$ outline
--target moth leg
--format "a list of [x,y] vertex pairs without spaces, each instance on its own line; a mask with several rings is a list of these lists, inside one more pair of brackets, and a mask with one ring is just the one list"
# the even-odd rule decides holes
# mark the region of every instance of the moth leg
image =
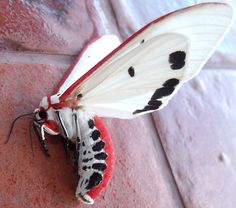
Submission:
[[76,144],[76,149],[75,160],[75,164],[78,165],[79,157],[80,143],[81,139],[81,135],[78,121],[77,116],[76,112],[75,114],[74,112],[73,116],[75,124],[76,132],[76,142],[75,140]]
[[33,125],[34,130],[40,143],[41,149],[45,155],[49,157],[51,155],[48,153],[48,149],[45,141],[45,132],[44,125],[39,125],[38,123],[34,122]]
[[59,111],[56,111],[56,114],[60,123],[61,126],[64,133],[65,138],[62,139],[64,140],[62,140],[65,153],[66,158],[69,158],[69,144],[68,133],[65,127],[64,123],[62,119]]

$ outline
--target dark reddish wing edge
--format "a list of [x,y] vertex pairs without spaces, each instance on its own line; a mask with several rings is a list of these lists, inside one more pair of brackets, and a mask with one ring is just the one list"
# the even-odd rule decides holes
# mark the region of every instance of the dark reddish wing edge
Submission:
[[[81,77],[64,92],[60,97],[60,101],[62,101],[66,100],[66,99],[76,87],[80,85],[81,81],[82,82],[94,72],[107,61],[111,58],[121,49],[126,45],[133,39],[144,31],[152,25],[157,23],[161,21],[167,17],[175,13],[176,14],[183,11],[188,9],[192,9],[197,7],[201,7],[203,5],[210,4],[208,5],[214,4],[218,5],[221,4],[225,4],[223,3],[215,2],[211,2],[209,3],[203,3],[196,5],[187,7],[173,12],[167,14],[151,22],[139,30],[127,39],[119,46],[115,49],[109,54],[99,62],[92,68],[86,73]],[[71,69],[70,67],[70,71],[72,71],[73,67],[79,60],[79,58],[77,58],[75,64],[74,63]],[[81,52],[79,56],[80,58],[81,54]]]

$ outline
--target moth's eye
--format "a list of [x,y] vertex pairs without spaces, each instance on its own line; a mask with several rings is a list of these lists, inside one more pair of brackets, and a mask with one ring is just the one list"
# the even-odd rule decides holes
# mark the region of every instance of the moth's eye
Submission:
[[39,111],[38,113],[38,117],[41,119],[46,120],[48,116],[46,111]]

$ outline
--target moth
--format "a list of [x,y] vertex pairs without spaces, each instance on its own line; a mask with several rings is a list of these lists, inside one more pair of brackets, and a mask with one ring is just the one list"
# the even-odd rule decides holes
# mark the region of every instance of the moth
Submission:
[[153,21],[128,38],[121,46],[117,37],[110,35],[101,37],[89,43],[87,47],[81,52],[58,87],[53,95],[44,97],[34,112],[34,126],[45,154],[48,154],[45,138],[45,133],[51,135],[60,135],[66,140],[66,148],[70,142],[75,143],[78,165],[78,171],[79,179],[75,194],[78,199],[87,204],[93,204],[98,195],[107,185],[111,177],[114,164],[114,153],[111,139],[109,133],[100,117],[107,117],[129,119],[162,109],[177,92],[183,84],[195,76],[201,69],[230,28],[233,12],[231,7],[223,3],[204,3],[179,10],[168,14]]

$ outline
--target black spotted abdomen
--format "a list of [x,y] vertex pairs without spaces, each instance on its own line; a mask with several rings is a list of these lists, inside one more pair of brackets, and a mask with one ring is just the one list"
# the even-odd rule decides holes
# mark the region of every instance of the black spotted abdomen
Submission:
[[113,145],[111,140],[110,135],[102,119],[96,116],[94,117],[86,115],[81,116],[81,112],[79,116],[81,139],[79,147],[78,172],[80,178],[78,184],[76,192],[76,196],[81,200],[86,203],[92,204],[95,199],[100,193],[107,185],[112,175],[112,171],[114,166],[114,152]]

